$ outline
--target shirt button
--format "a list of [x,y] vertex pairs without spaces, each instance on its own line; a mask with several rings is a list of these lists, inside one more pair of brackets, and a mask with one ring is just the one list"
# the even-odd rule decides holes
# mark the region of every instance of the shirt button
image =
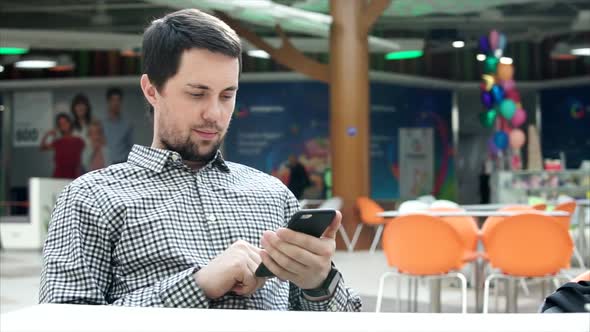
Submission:
[[207,219],[207,221],[211,222],[215,222],[216,220],[216,216],[213,214],[209,214],[206,219]]
[[174,162],[177,162],[179,160],[179,156],[175,154],[173,154],[172,157],[171,157]]
[[338,311],[338,309],[335,304],[331,304],[329,307],[329,310],[333,312],[334,312]]

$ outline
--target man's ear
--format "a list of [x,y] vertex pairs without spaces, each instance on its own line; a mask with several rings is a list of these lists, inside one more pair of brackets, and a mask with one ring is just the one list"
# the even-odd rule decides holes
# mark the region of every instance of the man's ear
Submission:
[[155,86],[151,83],[146,73],[141,76],[140,82],[141,88],[146,99],[150,104],[153,108],[157,103],[157,90]]

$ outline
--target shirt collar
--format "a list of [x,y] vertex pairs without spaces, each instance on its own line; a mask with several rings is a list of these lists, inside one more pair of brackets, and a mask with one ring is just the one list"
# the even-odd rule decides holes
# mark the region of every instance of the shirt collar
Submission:
[[[182,163],[182,157],[177,152],[163,149],[159,149],[140,145],[134,145],[128,157],[128,162],[135,165],[152,170],[153,171],[159,173],[163,171],[166,165],[178,164]],[[216,168],[229,174],[230,170],[223,158],[221,151],[218,150],[215,156],[208,164],[203,167],[203,169]]]

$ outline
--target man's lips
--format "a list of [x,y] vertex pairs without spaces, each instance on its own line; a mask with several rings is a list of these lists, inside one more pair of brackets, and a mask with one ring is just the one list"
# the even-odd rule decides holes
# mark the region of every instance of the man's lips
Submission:
[[194,129],[193,131],[201,138],[206,140],[210,140],[214,139],[217,135],[218,133],[217,131],[203,130]]

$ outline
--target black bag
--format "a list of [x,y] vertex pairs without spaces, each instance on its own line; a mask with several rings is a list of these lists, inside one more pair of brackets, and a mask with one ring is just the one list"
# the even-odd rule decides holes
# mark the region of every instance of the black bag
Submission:
[[569,282],[560,287],[552,294],[546,298],[541,310],[542,313],[562,313],[585,312],[590,310],[585,307],[590,305],[590,281],[580,281],[578,282]]

